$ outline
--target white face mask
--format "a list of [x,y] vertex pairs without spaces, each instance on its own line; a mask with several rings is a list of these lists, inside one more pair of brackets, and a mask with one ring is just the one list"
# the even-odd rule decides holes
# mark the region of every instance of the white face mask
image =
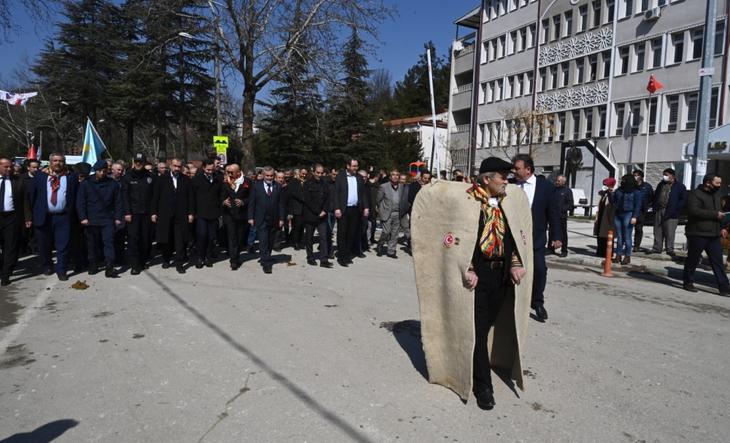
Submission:
[[666,175],[663,176],[663,181],[665,182],[669,182],[670,180],[670,176]]
[[601,189],[601,190],[605,192],[606,191],[610,188],[607,187],[609,186],[603,185]]

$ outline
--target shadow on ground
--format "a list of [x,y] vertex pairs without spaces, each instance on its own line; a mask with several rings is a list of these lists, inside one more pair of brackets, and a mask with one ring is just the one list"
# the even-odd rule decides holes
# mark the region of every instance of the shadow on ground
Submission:
[[63,419],[50,422],[37,428],[31,432],[17,433],[0,441],[0,443],[47,443],[52,441],[59,437],[68,430],[78,425],[78,421],[71,419]]

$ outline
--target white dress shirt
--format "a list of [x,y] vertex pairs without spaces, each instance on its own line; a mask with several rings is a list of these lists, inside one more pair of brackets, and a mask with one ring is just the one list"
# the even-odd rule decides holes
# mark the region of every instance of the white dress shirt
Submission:
[[172,182],[173,182],[174,189],[177,189],[177,183],[178,177],[176,175],[172,174],[171,173],[172,178]]
[[526,194],[531,208],[532,206],[536,189],[536,176],[533,174],[527,181],[519,183]]
[[5,180],[5,185],[4,194],[2,197],[4,201],[4,212],[14,211],[14,204],[12,196],[12,183],[9,177],[6,178],[0,177],[0,180]]
[[350,207],[357,206],[358,202],[357,183],[357,178],[355,175],[351,175],[347,174],[348,192],[347,202],[347,206]]

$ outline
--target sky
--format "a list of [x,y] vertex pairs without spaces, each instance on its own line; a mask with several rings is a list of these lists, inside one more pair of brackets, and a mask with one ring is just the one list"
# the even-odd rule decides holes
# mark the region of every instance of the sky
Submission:
[[[420,54],[425,50],[423,46],[429,39],[433,41],[440,56],[445,55],[456,34],[455,20],[480,4],[478,0],[385,0],[397,9],[398,14],[381,25],[379,39],[372,53],[368,57],[371,69],[384,69],[390,72],[394,82],[402,79],[409,67],[417,62]],[[54,35],[55,27],[48,23],[35,23],[21,7],[17,7],[13,17],[18,29],[9,35],[10,42],[0,42],[0,53],[3,61],[0,65],[0,90],[7,90],[12,86],[14,73],[25,66],[29,62],[33,62],[42,48],[44,41]],[[235,91],[241,87],[230,83],[239,81],[235,78],[228,78],[229,86]],[[11,0],[11,4],[20,3]]]

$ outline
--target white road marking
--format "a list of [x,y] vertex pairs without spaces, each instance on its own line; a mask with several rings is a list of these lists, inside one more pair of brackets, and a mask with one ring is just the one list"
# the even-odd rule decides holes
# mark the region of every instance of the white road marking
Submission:
[[51,295],[52,291],[58,283],[60,281],[57,280],[48,286],[43,287],[36,296],[34,302],[29,306],[25,310],[16,323],[10,329],[0,342],[0,355],[4,354],[10,345],[22,332],[28,325],[33,318],[35,317]]

